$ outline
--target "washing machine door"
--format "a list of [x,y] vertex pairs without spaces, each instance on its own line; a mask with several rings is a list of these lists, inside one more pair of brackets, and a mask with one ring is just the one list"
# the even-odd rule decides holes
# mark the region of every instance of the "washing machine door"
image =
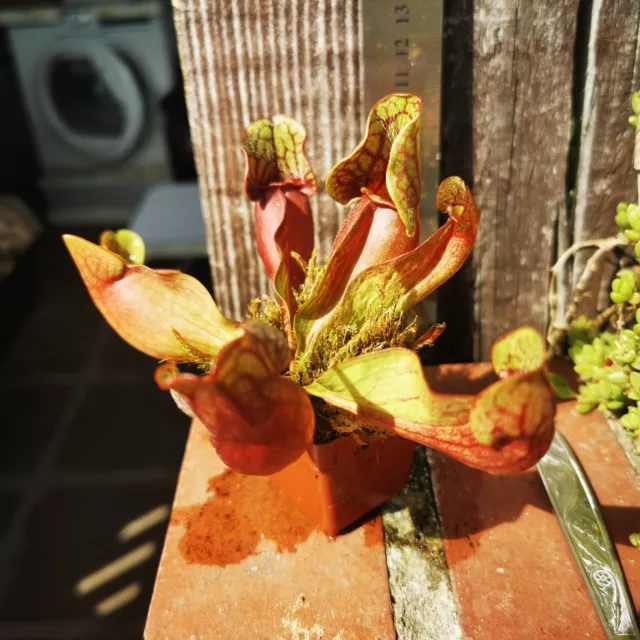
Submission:
[[44,55],[38,70],[36,84],[36,93],[45,125],[53,131],[60,142],[94,163],[112,163],[124,160],[133,152],[143,133],[145,116],[145,98],[143,89],[129,63],[115,50],[97,41],[79,40],[60,41]]

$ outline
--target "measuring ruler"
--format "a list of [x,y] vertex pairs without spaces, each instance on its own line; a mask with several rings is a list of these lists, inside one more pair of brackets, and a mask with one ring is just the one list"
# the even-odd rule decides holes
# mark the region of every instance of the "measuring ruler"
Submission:
[[435,214],[435,194],[439,181],[441,66],[443,0],[365,0],[363,4],[365,95],[365,108],[367,113],[376,101],[392,92],[417,94],[424,100],[421,121],[421,165],[422,169],[421,234],[423,238],[430,234],[437,226],[437,218]]

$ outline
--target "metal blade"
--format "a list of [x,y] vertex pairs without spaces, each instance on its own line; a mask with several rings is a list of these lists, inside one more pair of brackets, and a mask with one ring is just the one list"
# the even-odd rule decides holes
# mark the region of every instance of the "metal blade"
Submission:
[[552,444],[537,466],[561,527],[582,575],[608,639],[629,638],[640,638],[634,607],[616,550],[610,538],[594,492],[584,471],[574,452],[564,437],[556,431]]

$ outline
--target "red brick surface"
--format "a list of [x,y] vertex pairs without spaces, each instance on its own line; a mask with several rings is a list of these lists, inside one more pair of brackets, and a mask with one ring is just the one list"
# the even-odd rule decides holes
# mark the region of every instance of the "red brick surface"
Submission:
[[[464,638],[488,640],[523,638],[606,638],[554,514],[541,481],[535,469],[518,476],[491,476],[465,467],[442,455],[433,454],[431,458],[435,489],[444,536],[444,546],[459,611]],[[584,417],[577,413],[573,402],[558,405],[556,425],[569,441],[580,459],[597,493],[610,534],[615,542],[636,604],[640,604],[640,551],[631,546],[628,539],[630,533],[640,531],[640,482],[603,418],[596,411]],[[485,365],[441,368],[429,374],[441,391],[461,392],[468,386],[460,382],[469,374],[475,381],[473,391],[490,380]]]
[[246,477],[227,472],[208,442],[204,428],[194,423],[189,439],[145,633],[146,640],[299,640],[394,640],[394,633],[381,528],[379,519],[334,540],[322,533],[278,491],[268,478]]
[[[147,626],[146,639],[220,640],[242,638],[273,640],[393,640],[394,635],[380,522],[376,521],[333,540],[324,535],[265,478],[247,478],[227,472],[209,444],[203,429],[194,423],[187,448]],[[464,638],[495,640],[521,638],[606,638],[535,468],[519,476],[492,476],[468,468],[444,456],[432,453],[430,457],[447,558]],[[573,446],[593,484],[636,602],[640,604],[640,552],[629,544],[628,534],[640,531],[640,483],[601,415],[579,416],[570,402],[558,406],[557,425]],[[486,365],[463,365],[427,370],[432,385],[441,392],[477,392],[494,378]]]

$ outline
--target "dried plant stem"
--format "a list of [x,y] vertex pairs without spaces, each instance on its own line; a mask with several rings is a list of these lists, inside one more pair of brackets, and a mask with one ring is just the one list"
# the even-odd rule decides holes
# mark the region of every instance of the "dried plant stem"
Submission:
[[611,305],[604,310],[594,318],[593,323],[593,328],[599,331],[616,313],[617,309],[617,305]]
[[624,245],[628,243],[626,240],[622,240],[616,237],[613,237],[599,247],[587,261],[583,271],[575,286],[572,300],[564,316],[564,325],[568,326],[575,317],[580,302],[585,296],[591,279],[597,271],[599,265],[605,255],[616,247]]
[[618,334],[623,330],[624,326],[624,305],[620,304],[621,305],[616,305],[617,311],[616,330]]
[[[574,244],[563,253],[552,267],[548,298],[548,302],[550,314],[550,324],[547,336],[550,349],[553,353],[558,353],[566,336],[567,328],[575,317],[581,300],[586,296],[591,280],[596,273],[599,265],[606,255],[615,248],[629,243],[626,239],[615,236],[613,237],[589,240]],[[597,249],[586,263],[585,267],[576,284],[571,302],[566,311],[557,309],[557,283],[558,275],[564,271],[567,261],[582,249]]]

